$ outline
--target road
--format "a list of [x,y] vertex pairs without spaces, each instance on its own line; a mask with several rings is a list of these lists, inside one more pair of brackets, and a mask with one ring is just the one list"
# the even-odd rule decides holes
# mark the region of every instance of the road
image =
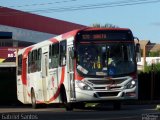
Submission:
[[37,109],[33,109],[29,107],[1,107],[0,110],[0,120],[2,119],[5,120],[15,120],[19,119],[30,120],[151,120],[153,119],[146,119],[149,118],[157,118],[153,120],[159,120],[160,120],[160,111],[156,111],[155,109],[155,105],[123,105],[122,109],[120,111],[116,110],[118,111],[113,110],[110,106],[104,108],[90,109],[92,108],[84,109],[75,109],[72,111],[65,111],[65,109],[63,108],[54,108],[48,107],[50,108]]

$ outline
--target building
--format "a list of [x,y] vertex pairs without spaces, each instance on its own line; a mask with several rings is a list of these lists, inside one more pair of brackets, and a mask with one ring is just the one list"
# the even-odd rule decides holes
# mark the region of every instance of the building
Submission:
[[[3,63],[4,63],[5,59],[9,59],[6,57],[11,57],[16,55],[12,55],[15,51],[16,50],[15,47],[19,47],[20,48],[25,47],[32,44],[42,41],[55,36],[72,30],[86,27],[86,26],[61,20],[56,19],[38,15],[21,11],[4,7],[0,7],[0,29],[1,33],[0,38],[0,50],[5,52],[3,54],[3,59],[2,56],[2,51],[0,54],[0,62],[2,63],[3,60]],[[8,38],[4,37],[6,34],[11,35],[12,33],[12,37]],[[6,66],[7,65],[3,64],[0,64],[0,67],[4,65]],[[9,52],[13,51],[12,52],[12,53]]]
[[156,52],[160,51],[160,44],[154,43],[153,43],[149,40],[141,40],[139,41],[141,49],[142,50],[146,49],[146,53],[147,51],[150,52]]
[[[152,43],[151,44],[150,40],[140,40],[139,42],[141,47],[142,53],[141,61],[137,63],[138,68],[139,70],[143,70],[144,68],[144,66],[145,64],[150,65],[157,63],[160,63],[160,44]],[[155,57],[151,57],[151,53],[157,53],[155,55],[157,56]]]
[[[0,103],[4,103],[2,104],[9,103],[13,103],[17,102],[16,87],[16,57],[15,59],[17,47],[18,48],[22,48],[30,45],[47,39],[55,36],[72,30],[86,27],[86,26],[78,24],[60,20],[52,18],[42,16],[21,11],[3,7],[0,7],[0,80],[1,78],[0,87],[0,92],[1,96],[0,99]],[[6,89],[6,85],[8,89]]]
[[43,40],[47,39],[56,35],[57,35],[70,31],[74,29],[82,28],[86,27],[86,26],[78,24],[65,21],[47,17],[42,16],[30,13],[24,12],[17,10],[12,9],[3,7],[0,7],[0,31],[5,31],[14,33],[13,34],[13,39],[17,40],[21,40],[31,42],[39,42]]

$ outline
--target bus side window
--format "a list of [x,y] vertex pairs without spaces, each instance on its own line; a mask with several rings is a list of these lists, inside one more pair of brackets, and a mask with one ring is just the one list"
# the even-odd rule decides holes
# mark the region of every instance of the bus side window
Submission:
[[53,45],[55,47],[52,47],[53,49],[52,48],[53,52],[52,51],[53,58],[53,64],[54,66],[52,67],[57,68],[58,67],[59,55],[59,43],[57,43]]
[[31,52],[29,52],[28,59],[28,73],[31,73]]
[[35,68],[36,64],[35,59],[35,51],[36,50],[32,51],[32,72],[35,72]]
[[59,43],[54,44],[50,45],[49,50],[49,57],[50,61],[49,66],[50,70],[52,68],[57,68],[58,67],[59,55]]
[[60,43],[60,66],[65,66],[66,64],[66,40],[61,42]]
[[41,71],[41,57],[42,51],[41,53],[41,48],[37,49],[39,50],[34,50],[31,52],[29,52],[28,59],[28,73],[33,73],[34,72]]
[[35,66],[34,71],[35,72],[39,71],[38,70],[38,51],[36,49],[34,52],[34,57],[35,65],[34,68]]
[[59,43],[55,43],[57,44],[52,44],[50,47],[51,52],[50,53],[50,57],[51,61],[50,62],[50,66],[48,67],[53,68],[57,68],[58,67],[59,55]]
[[21,75],[22,73],[22,55],[18,55],[18,75]]
[[53,68],[52,67],[52,45],[50,45],[49,48],[49,69]]
[[37,62],[37,71],[41,71],[41,60],[42,52],[41,48],[38,49]]

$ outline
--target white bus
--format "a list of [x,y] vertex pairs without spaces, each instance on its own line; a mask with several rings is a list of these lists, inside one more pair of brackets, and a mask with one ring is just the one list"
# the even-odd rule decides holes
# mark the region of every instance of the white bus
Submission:
[[25,48],[18,51],[18,55],[17,86],[17,92],[18,100],[25,104],[32,104],[32,108],[36,108],[38,104],[42,104],[59,103],[65,104],[67,110],[72,110],[76,104],[83,105],[90,102],[104,102],[113,101],[114,107],[119,109],[121,100],[138,99],[138,86],[136,57],[138,52],[139,44],[135,45],[133,36],[131,30],[123,28],[86,28],[84,29],[74,30],[70,32],[55,37]]

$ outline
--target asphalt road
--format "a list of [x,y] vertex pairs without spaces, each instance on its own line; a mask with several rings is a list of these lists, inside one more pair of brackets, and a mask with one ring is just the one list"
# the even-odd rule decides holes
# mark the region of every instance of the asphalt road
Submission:
[[160,120],[160,111],[155,110],[156,105],[123,105],[121,110],[116,110],[118,111],[113,110],[110,106],[102,107],[104,108],[99,108],[75,109],[72,111],[67,111],[63,108],[52,108],[52,107],[40,109],[33,109],[27,106],[23,107],[24,106],[18,107],[10,107],[4,106],[0,108],[0,120],[16,120],[20,119],[27,120]]

